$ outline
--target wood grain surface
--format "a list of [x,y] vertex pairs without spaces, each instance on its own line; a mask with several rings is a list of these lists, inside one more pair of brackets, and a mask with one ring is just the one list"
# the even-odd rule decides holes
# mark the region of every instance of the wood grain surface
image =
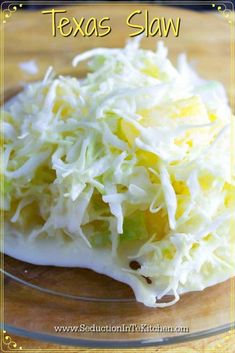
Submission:
[[[51,34],[51,17],[40,14],[40,11],[34,12],[17,11],[11,15],[4,27],[4,40],[5,80],[4,89],[6,98],[10,97],[23,87],[25,83],[41,79],[49,65],[53,66],[58,73],[65,74],[83,75],[86,69],[83,64],[79,70],[71,67],[71,60],[76,54],[88,49],[100,46],[105,47],[122,47],[131,31],[125,24],[126,16],[136,9],[148,9],[152,16],[177,18],[177,16],[181,17],[181,26],[179,38],[171,36],[163,40],[169,48],[170,58],[175,62],[178,54],[185,51],[190,59],[194,62],[200,74],[207,79],[215,79],[220,81],[225,85],[228,95],[232,101],[235,91],[235,87],[231,83],[231,61],[230,50],[231,46],[230,27],[227,20],[220,13],[199,13],[171,8],[155,6],[131,5],[98,5],[74,6],[66,8],[67,12],[66,16],[79,18],[83,16],[87,18],[94,16],[98,18],[109,15],[112,25],[112,30],[110,34],[101,38],[92,37],[88,38],[70,37],[63,38],[58,35],[54,38]],[[235,340],[234,333],[220,335],[167,347],[155,347],[142,349],[138,351],[151,352],[185,352],[194,353],[211,351],[235,353]],[[55,349],[65,352],[90,352],[92,349],[60,346],[17,336],[10,335],[15,342],[25,350],[35,352],[40,349],[51,352]],[[38,73],[31,75],[21,69],[19,64],[33,59],[39,68]],[[144,38],[142,47],[149,48],[155,48],[158,38]],[[121,352],[131,352],[136,350],[122,349]],[[96,352],[103,352],[107,350],[97,348]],[[9,347],[5,344],[4,351],[8,351]]]

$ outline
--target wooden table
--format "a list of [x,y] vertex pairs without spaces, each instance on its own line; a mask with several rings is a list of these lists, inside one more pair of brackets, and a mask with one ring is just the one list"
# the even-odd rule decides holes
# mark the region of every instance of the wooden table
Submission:
[[[117,47],[123,46],[127,37],[130,32],[124,22],[124,16],[130,14],[135,8],[142,9],[146,7],[139,5],[115,5],[115,11],[111,11],[106,4],[106,12],[102,6],[97,5],[95,9],[96,17],[110,16],[112,23],[112,32],[104,38],[94,38],[69,37],[63,38],[58,35],[54,38],[51,34],[51,18],[47,15],[43,15],[39,12],[28,12],[20,11],[12,12],[5,25],[5,71],[7,79],[5,81],[5,90],[6,96],[10,96],[21,87],[23,83],[40,79],[48,66],[52,64],[58,73],[66,74],[74,72],[70,65],[71,60],[76,54],[89,48],[98,46]],[[173,17],[171,18],[181,17],[181,26],[179,39],[171,36],[163,39],[170,50],[170,57],[175,61],[176,56],[181,52],[186,50],[189,58],[196,61],[197,69],[205,78],[219,80],[224,84],[231,100],[235,92],[235,87],[231,83],[231,73],[229,68],[231,64],[230,51],[230,27],[226,18],[221,13],[198,13],[172,8],[166,8],[149,6],[149,10],[157,12],[158,16]],[[152,352],[172,352],[176,351],[185,352],[203,352],[216,347],[216,352],[235,352],[235,340],[234,335],[229,338],[227,333],[216,336],[173,346],[147,348],[139,351]],[[73,352],[87,352],[91,349],[65,347],[10,335],[15,342],[24,349],[31,349],[34,353],[38,348],[50,351],[57,349]],[[82,16],[89,18],[92,11],[94,12],[94,5],[87,6],[71,7],[66,14],[67,18],[74,16],[78,18]],[[21,69],[18,64],[33,59],[39,67],[38,73],[31,75]],[[143,41],[143,47],[155,47],[156,38],[148,38]],[[122,349],[122,352],[131,352],[132,350],[126,350]],[[96,352],[104,352],[103,349]]]

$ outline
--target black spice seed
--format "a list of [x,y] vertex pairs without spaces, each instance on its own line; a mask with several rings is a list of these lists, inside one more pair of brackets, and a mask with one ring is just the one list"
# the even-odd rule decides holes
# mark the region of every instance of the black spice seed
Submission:
[[150,283],[151,285],[152,281],[149,277],[143,276],[142,276],[146,281],[149,285]]
[[140,268],[141,266],[139,262],[135,260],[134,260],[129,263],[129,267],[133,270],[136,270]]
[[150,284],[152,283],[152,280],[148,277],[144,277],[147,283]]

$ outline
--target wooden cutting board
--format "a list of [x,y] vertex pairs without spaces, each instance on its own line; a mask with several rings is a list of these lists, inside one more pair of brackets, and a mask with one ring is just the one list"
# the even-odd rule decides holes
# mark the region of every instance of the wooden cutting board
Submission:
[[[111,34],[101,38],[92,37],[86,38],[72,36],[64,38],[58,35],[54,38],[51,34],[51,17],[47,15],[42,15],[40,11],[34,12],[17,11],[11,14],[4,25],[5,79],[5,98],[10,97],[27,82],[37,80],[42,78],[48,66],[52,65],[58,73],[83,75],[85,71],[85,65],[78,70],[71,67],[72,58],[78,53],[88,49],[100,46],[105,47],[122,47],[131,31],[127,26],[125,22],[127,16],[136,9],[143,10],[149,9],[150,16],[172,18],[181,17],[180,35],[177,39],[171,35],[163,39],[169,49],[170,57],[175,63],[178,53],[186,52],[190,60],[194,61],[199,73],[207,79],[215,79],[221,81],[225,86],[230,99],[234,96],[235,88],[231,83],[230,33],[231,29],[226,18],[218,13],[199,13],[173,8],[154,6],[116,4],[110,5],[99,5],[73,6],[67,9],[66,17],[87,18],[94,16],[98,18],[109,16],[112,26]],[[220,345],[223,345],[223,352],[234,352],[235,338],[227,339],[225,334],[198,341],[194,341],[168,348],[147,348],[141,350],[148,352],[158,351],[173,352],[176,348],[183,352],[198,352],[210,347],[216,347],[220,352]],[[15,341],[25,349],[58,349],[66,351],[62,346],[53,345],[18,337],[12,335]],[[22,70],[18,64],[33,60],[35,61],[39,69],[38,73],[32,75]],[[159,38],[144,38],[142,47],[149,48],[154,48]],[[85,352],[91,351],[84,349],[78,349]],[[76,352],[79,350],[75,349],[69,352]],[[66,7],[58,7],[61,9]],[[124,350],[127,352],[132,350]]]

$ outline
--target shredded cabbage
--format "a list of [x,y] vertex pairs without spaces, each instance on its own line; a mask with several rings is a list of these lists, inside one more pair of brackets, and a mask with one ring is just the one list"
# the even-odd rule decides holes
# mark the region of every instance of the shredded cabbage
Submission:
[[[88,58],[90,72],[84,79],[56,76],[52,68],[48,70],[43,81],[30,84],[5,106],[3,131],[5,140],[3,148],[4,164],[1,169],[5,179],[5,196],[4,207],[7,223],[31,242],[44,237],[62,238],[65,242],[75,242],[80,239],[96,253],[101,248],[107,250],[124,273],[132,276],[138,286],[146,289],[136,299],[147,305],[161,307],[173,304],[179,299],[179,294],[193,290],[199,290],[233,276],[235,271],[234,254],[232,250],[231,219],[235,187],[230,175],[230,125],[231,113],[222,84],[200,79],[187,63],[185,56],[179,57],[178,68],[174,67],[167,57],[167,49],[160,42],[156,52],[140,49],[137,41],[131,41],[122,49],[95,49],[79,55],[73,61],[74,67]],[[166,295],[174,295],[172,301],[164,303],[158,301]],[[129,264],[133,259],[139,263],[138,269],[132,269]],[[154,295],[148,298],[148,287]]]

